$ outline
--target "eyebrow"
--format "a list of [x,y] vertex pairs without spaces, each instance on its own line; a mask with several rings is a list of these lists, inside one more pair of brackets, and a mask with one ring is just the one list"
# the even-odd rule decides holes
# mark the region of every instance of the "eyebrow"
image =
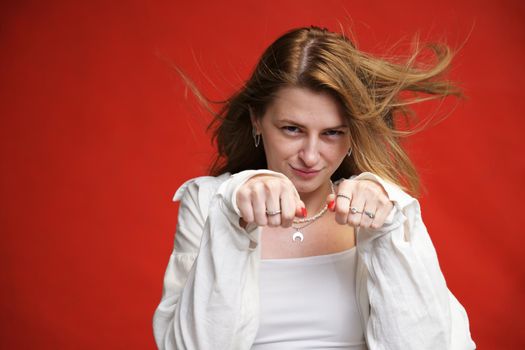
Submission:
[[[297,122],[290,119],[279,119],[278,122],[280,123],[284,123],[293,124],[300,127],[305,128],[305,126]],[[349,128],[348,125],[343,124],[337,126],[325,128],[322,130],[331,130],[345,128]]]

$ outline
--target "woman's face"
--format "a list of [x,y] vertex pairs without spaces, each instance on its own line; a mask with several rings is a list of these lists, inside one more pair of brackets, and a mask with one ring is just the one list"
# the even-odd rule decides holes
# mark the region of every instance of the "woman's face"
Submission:
[[350,138],[348,125],[342,114],[342,109],[338,102],[330,95],[324,92],[315,92],[309,89],[294,87],[287,87],[279,90],[276,97],[268,107],[263,117],[258,120],[252,117],[252,121],[261,135],[269,169],[285,174],[295,185],[299,193],[310,193],[328,184],[330,178],[343,161],[350,147]]

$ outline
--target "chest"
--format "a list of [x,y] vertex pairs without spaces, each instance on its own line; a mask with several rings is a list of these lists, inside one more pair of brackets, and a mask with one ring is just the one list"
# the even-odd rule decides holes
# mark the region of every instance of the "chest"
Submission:
[[354,228],[347,225],[339,225],[335,220],[335,214],[330,212],[314,223],[308,226],[299,229],[305,239],[302,242],[293,240],[293,236],[297,231],[294,227],[287,228],[277,227],[279,228],[263,227],[261,235],[261,259],[281,259],[323,255],[335,253],[350,249],[355,246],[355,239]]
[[260,325],[252,350],[269,350],[285,346],[288,349],[336,349],[361,350],[366,349],[364,334],[356,297],[356,249],[351,249],[339,253],[301,258],[262,260],[259,271]]

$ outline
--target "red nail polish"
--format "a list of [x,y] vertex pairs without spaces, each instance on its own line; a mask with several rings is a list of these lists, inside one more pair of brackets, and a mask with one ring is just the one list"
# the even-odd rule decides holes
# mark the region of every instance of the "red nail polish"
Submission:
[[302,209],[301,207],[302,215],[305,219],[307,216],[307,211],[305,207],[303,207]]
[[328,206],[329,210],[333,211],[335,207],[335,200],[333,200],[329,202]]

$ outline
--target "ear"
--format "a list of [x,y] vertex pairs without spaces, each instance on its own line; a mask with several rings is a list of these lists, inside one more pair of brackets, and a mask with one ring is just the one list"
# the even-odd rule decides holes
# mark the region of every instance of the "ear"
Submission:
[[250,105],[248,108],[249,110],[251,123],[254,128],[256,129],[257,133],[260,133],[261,128],[260,127],[260,119],[255,116],[255,114],[252,109]]

